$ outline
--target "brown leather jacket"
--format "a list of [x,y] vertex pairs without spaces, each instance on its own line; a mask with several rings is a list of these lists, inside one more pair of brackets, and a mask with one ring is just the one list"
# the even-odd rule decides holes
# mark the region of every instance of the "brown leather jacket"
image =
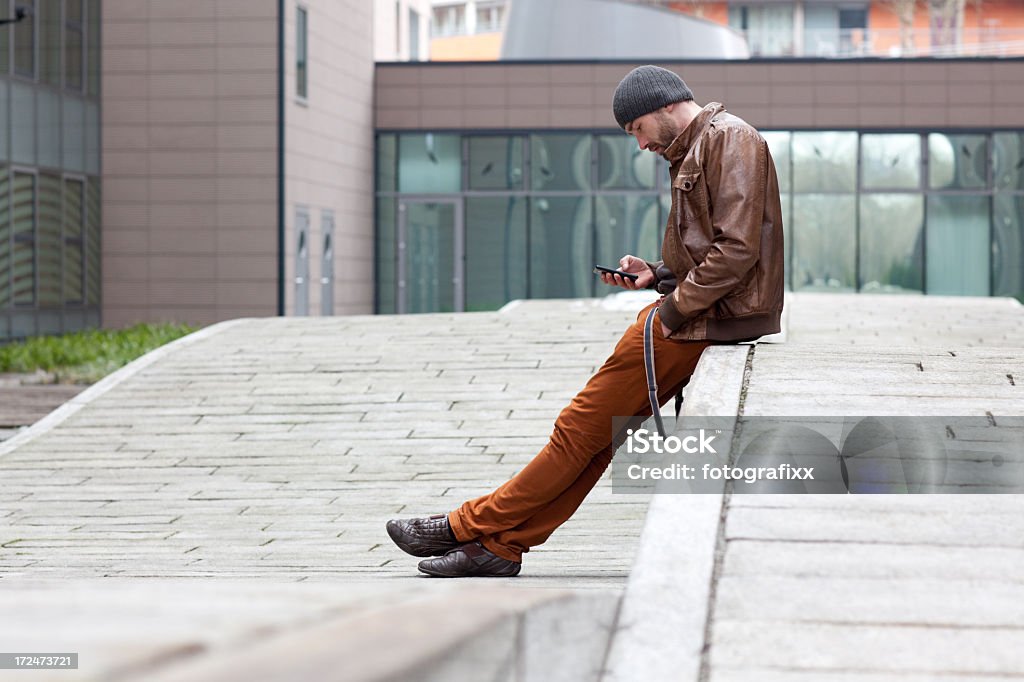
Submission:
[[743,341],[779,332],[784,292],[784,251],[781,203],[776,170],[766,142],[752,126],[726,111],[720,103],[709,103],[666,150],[672,184],[672,206],[663,242],[661,262],[647,264],[655,274],[654,287],[666,295],[659,309],[660,321],[673,331],[669,338],[683,340]]

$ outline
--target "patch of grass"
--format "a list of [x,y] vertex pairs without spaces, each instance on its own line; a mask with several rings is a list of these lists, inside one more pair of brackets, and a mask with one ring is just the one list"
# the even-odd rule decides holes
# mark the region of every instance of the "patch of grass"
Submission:
[[92,383],[148,352],[180,337],[195,332],[197,328],[182,324],[139,324],[129,328],[118,330],[91,330],[64,335],[35,337],[0,347],[0,372],[31,373],[40,370],[54,374],[59,383]]

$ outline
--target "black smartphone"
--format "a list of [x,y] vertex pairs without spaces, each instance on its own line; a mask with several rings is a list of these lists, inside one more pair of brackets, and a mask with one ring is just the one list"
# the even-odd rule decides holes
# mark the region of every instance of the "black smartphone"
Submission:
[[598,265],[595,265],[593,272],[596,274],[606,273],[611,274],[616,274],[634,281],[638,279],[639,275],[635,273],[629,273],[614,269]]

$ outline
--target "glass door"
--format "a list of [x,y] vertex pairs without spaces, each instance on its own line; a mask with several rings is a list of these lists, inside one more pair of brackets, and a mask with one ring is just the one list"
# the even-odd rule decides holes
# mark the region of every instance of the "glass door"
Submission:
[[464,248],[462,203],[456,200],[418,200],[406,199],[399,202],[398,239],[398,313],[460,312],[464,310]]

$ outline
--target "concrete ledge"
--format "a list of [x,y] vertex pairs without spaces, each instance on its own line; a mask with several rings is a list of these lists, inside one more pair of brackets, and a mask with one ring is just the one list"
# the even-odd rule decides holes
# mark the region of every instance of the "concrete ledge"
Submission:
[[[624,595],[618,623],[611,643],[607,668],[603,682],[634,682],[638,680],[675,680],[679,682],[696,681],[700,675],[723,504],[722,494],[689,495],[655,494],[650,505],[633,569]],[[748,356],[754,350],[750,345],[714,346],[705,351],[686,390],[683,416],[733,416],[738,414]]]
[[31,441],[55,428],[91,402],[137,374],[157,361],[183,348],[210,337],[248,320],[242,318],[217,323],[157,348],[131,362],[90,387],[62,405],[45,417],[0,444],[0,457]]
[[485,680],[515,682],[565,682],[597,679],[619,598],[616,594],[504,587],[485,587],[474,585],[427,598],[359,613],[257,639],[229,649],[211,650],[155,668],[137,669],[117,679],[161,682],[186,679],[195,682],[287,682],[291,680],[334,680],[340,682],[446,682],[450,680]]

